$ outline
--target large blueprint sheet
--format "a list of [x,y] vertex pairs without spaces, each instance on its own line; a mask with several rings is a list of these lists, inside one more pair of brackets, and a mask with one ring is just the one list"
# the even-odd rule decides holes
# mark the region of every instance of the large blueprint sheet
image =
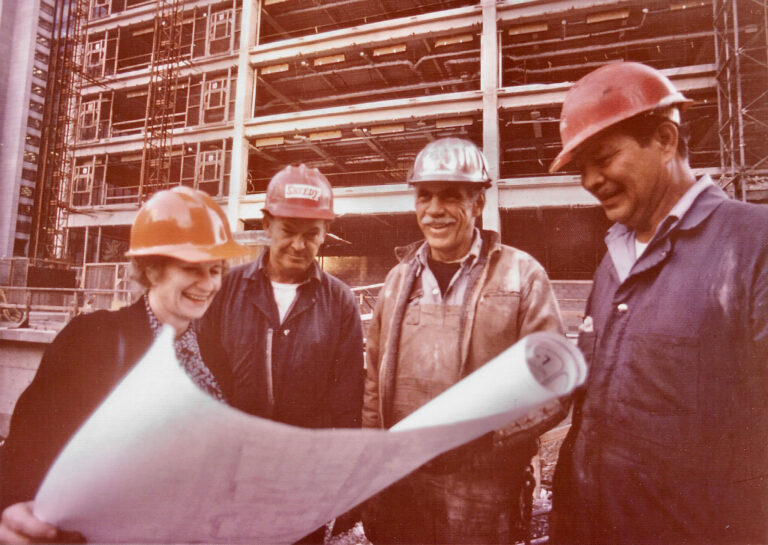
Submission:
[[198,389],[180,368],[174,356],[171,329],[165,330],[145,356],[70,441],[48,473],[35,499],[35,515],[63,528],[78,530],[91,542],[218,543],[291,543],[381,490],[439,454],[517,419],[550,400],[570,392],[585,379],[586,367],[578,351],[562,337],[539,332],[524,339],[389,430],[312,430],[293,427],[254,417],[217,402]]

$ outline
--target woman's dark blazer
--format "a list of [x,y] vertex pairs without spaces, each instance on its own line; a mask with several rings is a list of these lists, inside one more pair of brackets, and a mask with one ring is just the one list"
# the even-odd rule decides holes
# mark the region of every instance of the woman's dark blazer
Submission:
[[135,303],[117,311],[99,311],[75,317],[56,337],[45,351],[35,377],[18,400],[10,424],[9,434],[0,452],[0,510],[16,502],[32,500],[49,467],[71,436],[150,347],[153,336],[142,298]]

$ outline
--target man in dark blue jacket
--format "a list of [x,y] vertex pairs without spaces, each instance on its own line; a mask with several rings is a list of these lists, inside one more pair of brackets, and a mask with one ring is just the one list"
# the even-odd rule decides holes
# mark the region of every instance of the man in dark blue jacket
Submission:
[[364,374],[361,321],[356,301],[348,286],[320,269],[315,260],[334,216],[331,185],[317,169],[287,166],[273,177],[267,189],[263,226],[270,238],[269,246],[256,261],[233,269],[224,279],[221,290],[199,325],[199,341],[203,358],[216,375],[230,404],[248,413],[297,426],[315,428],[360,426]]
[[733,201],[705,175],[697,181],[688,163],[686,143],[679,133],[680,112],[690,103],[661,72],[637,63],[613,63],[588,74],[572,87],[565,99],[560,127],[564,148],[551,167],[552,172],[572,161],[581,171],[582,185],[599,200],[608,218],[616,222],[606,236],[608,251],[596,273],[578,343],[591,365],[588,383],[575,401],[573,424],[561,450],[555,476],[551,533],[554,542],[571,544],[714,543],[768,543],[768,207]]
[[[269,246],[256,261],[234,268],[225,276],[221,289],[198,326],[198,339],[203,359],[215,375],[229,404],[250,414],[301,427],[316,428],[361,427],[364,374],[362,330],[358,306],[349,286],[322,270],[315,260],[334,216],[332,191],[329,181],[315,168],[287,166],[272,178],[267,188],[263,225],[270,239]],[[322,527],[302,539],[300,543],[322,543],[326,528]],[[335,525],[334,532],[344,531],[354,522],[351,514]]]

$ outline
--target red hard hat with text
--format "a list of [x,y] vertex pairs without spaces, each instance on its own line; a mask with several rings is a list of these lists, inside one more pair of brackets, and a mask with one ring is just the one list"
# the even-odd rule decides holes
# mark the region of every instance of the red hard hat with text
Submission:
[[588,139],[604,129],[639,114],[666,109],[674,105],[684,109],[692,102],[675,89],[672,83],[664,74],[649,66],[635,62],[614,62],[601,67],[583,77],[574,84],[568,92],[564,100],[560,121],[560,132],[563,148],[550,166],[549,171],[554,172],[559,170],[572,160],[574,151]]
[[274,175],[268,185],[266,195],[265,210],[273,216],[293,218],[331,220],[335,217],[333,210],[333,196],[330,183],[324,175],[317,169],[302,164],[298,166],[287,166]]
[[161,255],[195,263],[230,258],[246,254],[249,250],[234,241],[226,216],[222,210],[207,193],[182,186],[167,190],[163,190],[154,194],[140,209],[132,225],[130,237],[130,248],[126,256],[138,256]]

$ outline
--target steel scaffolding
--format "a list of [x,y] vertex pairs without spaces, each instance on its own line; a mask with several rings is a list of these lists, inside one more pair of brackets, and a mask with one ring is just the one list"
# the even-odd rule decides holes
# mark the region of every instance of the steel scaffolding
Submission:
[[79,97],[83,75],[82,64],[86,38],[85,28],[89,0],[58,0],[55,7],[54,26],[42,132],[40,159],[36,189],[30,256],[42,259],[65,259],[65,232],[69,202],[69,184],[72,177]]
[[139,201],[143,200],[157,190],[169,187],[171,163],[172,133],[178,83],[183,17],[180,0],[158,0],[154,22],[153,45],[144,129],[141,169],[139,188]]
[[726,186],[733,182],[737,197],[746,201],[749,186],[758,183],[768,182],[768,0],[714,0],[715,51],[717,68],[718,128],[723,176],[721,185]]

